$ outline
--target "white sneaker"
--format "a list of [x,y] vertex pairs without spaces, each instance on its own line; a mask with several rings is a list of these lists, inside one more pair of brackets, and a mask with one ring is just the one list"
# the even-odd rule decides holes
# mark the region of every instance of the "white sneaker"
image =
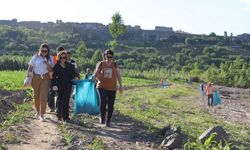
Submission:
[[40,118],[40,114],[37,112],[34,117],[35,119],[39,119]]
[[41,115],[39,119],[42,123],[43,121],[44,123],[45,119],[44,115]]

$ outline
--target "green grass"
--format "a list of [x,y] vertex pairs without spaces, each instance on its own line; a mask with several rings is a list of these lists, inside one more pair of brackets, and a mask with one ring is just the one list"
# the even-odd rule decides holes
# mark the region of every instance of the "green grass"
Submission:
[[[26,75],[26,71],[0,71],[0,89],[13,90],[18,90],[23,88],[23,82]],[[145,85],[158,84],[159,82],[160,81],[145,79],[134,78],[128,77],[122,77],[124,87],[125,86],[141,86]]]
[[[33,114],[32,102],[28,102],[26,103],[20,104],[16,104],[14,105],[15,109],[15,111],[7,112],[6,113],[3,119],[3,121],[0,125],[0,132],[4,132],[4,137],[6,142],[9,143],[15,143],[19,141],[15,134],[12,130],[11,127],[21,123],[26,119],[32,116]],[[25,71],[1,71],[0,74],[0,89],[4,89],[13,91],[22,89],[22,86],[25,75]],[[27,98],[31,98],[31,91],[29,88],[28,91]],[[4,149],[4,145],[1,145],[1,149]]]
[[61,124],[60,127],[60,133],[61,133],[63,137],[66,142],[67,145],[71,145],[73,141],[73,136],[68,129],[68,126],[65,124]]
[[6,132],[4,137],[6,142],[12,144],[20,143],[21,142],[20,138],[17,137],[13,131],[7,131],[7,134]]
[[16,111],[11,112],[7,115],[4,117],[4,121],[0,125],[0,130],[3,129],[5,129],[11,126],[17,125],[18,124],[22,122],[27,118],[31,117],[33,115],[33,111],[32,104],[31,102],[27,103],[19,104],[14,105],[16,109]]
[[163,127],[168,125],[179,126],[181,127],[183,133],[189,136],[191,140],[195,140],[207,129],[214,126],[219,125],[223,126],[230,134],[234,136],[233,140],[241,143],[242,144],[249,144],[250,136],[250,132],[248,128],[238,124],[227,123],[221,120],[216,119],[212,116],[203,111],[202,109],[187,101],[179,100],[185,96],[193,95],[197,92],[190,88],[183,86],[176,86],[178,87],[162,88],[144,88],[133,90],[128,90],[125,94],[121,95],[117,95],[117,99],[116,106],[117,110],[123,114],[131,117],[137,120],[145,123],[151,131],[158,131]]
[[94,150],[104,150],[105,149],[103,141],[100,137],[95,137],[97,138],[94,138],[91,144],[91,149]]
[[22,89],[23,85],[23,82],[26,75],[26,72],[24,71],[0,71],[0,89],[13,90],[11,91],[16,90]]
[[4,144],[0,144],[0,150],[8,150],[7,146]]
[[[33,115],[33,111],[32,104],[31,102],[27,103],[19,104],[14,105],[16,109],[15,111],[9,113],[5,116],[3,120],[4,120],[0,125],[0,132],[3,132],[4,134],[4,139],[6,143],[20,143],[20,137],[17,137],[17,136],[12,128],[14,126],[24,122],[27,118],[29,118]],[[0,147],[0,150],[3,149],[4,149],[4,145],[2,145],[3,148]]]
[[144,79],[135,78],[127,77],[122,77],[123,85],[123,86],[127,87],[125,86],[141,86],[146,85],[159,84],[159,81]]
[[84,146],[84,149],[89,150],[105,150],[105,148],[104,143],[102,138],[98,136],[97,136],[93,138],[91,142],[91,143],[85,145],[87,146]]

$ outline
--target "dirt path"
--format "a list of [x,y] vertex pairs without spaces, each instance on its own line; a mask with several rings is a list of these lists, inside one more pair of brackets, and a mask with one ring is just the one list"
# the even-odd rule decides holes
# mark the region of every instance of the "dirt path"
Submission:
[[[145,127],[142,122],[138,122],[128,117],[122,115],[115,112],[114,115],[112,125],[111,127],[106,127],[105,125],[99,124],[98,118],[87,115],[81,115],[72,117],[72,123],[68,124],[67,123],[68,129],[73,137],[73,142],[69,149],[75,150],[92,149],[93,144],[92,143],[95,138],[100,138],[103,142],[103,146],[107,149],[116,149],[143,150],[151,150],[152,148],[157,149],[154,144],[160,142],[161,138],[157,135],[148,132],[148,128]],[[68,148],[64,141],[59,133],[59,127],[60,123],[55,120],[54,114],[48,114],[45,122],[40,122],[42,121],[35,119],[29,120],[24,124],[19,126],[14,130],[17,130],[17,134],[21,137],[21,144],[9,144],[8,147],[9,150],[59,150]],[[83,118],[85,123],[81,123]]]
[[[125,150],[123,149],[136,150],[149,150],[153,148],[156,149],[154,144],[160,142],[161,140],[158,135],[150,133],[144,125],[144,123],[136,121],[119,113],[115,112],[113,117],[112,126],[107,128],[105,125],[99,124],[99,118],[92,118],[87,115],[81,115],[74,118],[75,122],[71,125],[71,129],[73,134],[77,140],[75,142],[75,149],[85,149],[92,144],[93,139],[98,138],[102,139],[105,149],[111,150],[114,149],[118,149]],[[80,126],[78,125],[80,120],[85,120],[83,125]]]
[[55,118],[54,114],[47,114],[46,116],[46,121],[42,122],[38,119],[34,119],[28,120],[23,124],[17,127],[16,129],[21,141],[20,144],[12,144],[8,145],[8,149],[11,150],[45,150],[60,149],[62,138],[59,134],[59,130],[58,128],[59,122],[53,121],[56,119]]
[[67,129],[71,135],[73,140],[72,145],[67,145],[63,139],[62,135],[59,132],[59,126],[64,123],[57,121],[55,113],[46,113],[46,122],[42,122],[37,119],[29,119],[22,124],[14,128],[16,134],[19,138],[21,140],[19,144],[8,144],[7,146],[9,150],[53,150],[70,149],[74,150],[93,149],[93,140],[99,138],[103,142],[102,145],[107,149],[119,149],[123,150],[127,149],[134,150],[146,150],[157,149],[155,143],[159,143],[162,139],[158,135],[150,133],[147,127],[141,122],[136,121],[129,117],[122,115],[115,111],[113,115],[112,126],[107,128],[105,125],[99,123],[99,119],[98,116],[92,116],[84,114],[79,115],[70,117],[72,118],[71,123],[64,124],[67,126]]

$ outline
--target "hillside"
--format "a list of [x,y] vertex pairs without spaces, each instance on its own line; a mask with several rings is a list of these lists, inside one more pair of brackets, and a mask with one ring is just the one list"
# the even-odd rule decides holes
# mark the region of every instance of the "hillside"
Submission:
[[[87,47],[95,49],[99,48],[102,49],[106,49],[107,47],[106,43],[112,39],[109,33],[108,26],[98,23],[91,23],[63,22],[58,19],[56,23],[52,22],[43,23],[39,21],[21,21],[19,22],[15,19],[11,20],[0,20],[0,31],[1,36],[0,41],[0,50],[3,52],[8,51],[32,51],[38,48],[39,43],[46,42],[50,44],[52,49],[59,45],[64,45],[68,49],[76,49],[76,47],[80,41],[84,41]],[[239,54],[245,54],[246,48],[244,44],[250,41],[250,34],[245,34],[234,36],[230,35],[226,40],[221,36],[216,36],[212,31],[210,36],[202,35],[197,35],[185,32],[175,31],[170,27],[166,27],[156,26],[154,30],[144,30],[137,26],[133,27],[129,25],[126,26],[127,32],[123,36],[119,38],[120,45],[119,50],[127,50],[126,46],[139,47],[153,47],[159,50],[163,54],[167,55],[168,54],[174,55],[175,53],[180,51],[181,45],[187,43],[196,44],[191,47],[202,49],[206,46],[211,46],[219,44],[228,46],[233,49]]]

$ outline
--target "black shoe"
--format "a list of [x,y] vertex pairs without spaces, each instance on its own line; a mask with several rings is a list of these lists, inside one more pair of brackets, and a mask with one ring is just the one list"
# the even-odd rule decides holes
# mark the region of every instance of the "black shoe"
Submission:
[[57,117],[58,121],[62,121],[62,117]]
[[64,122],[67,123],[71,123],[70,119],[65,119]]
[[106,122],[106,127],[111,127],[111,126],[110,122]]

